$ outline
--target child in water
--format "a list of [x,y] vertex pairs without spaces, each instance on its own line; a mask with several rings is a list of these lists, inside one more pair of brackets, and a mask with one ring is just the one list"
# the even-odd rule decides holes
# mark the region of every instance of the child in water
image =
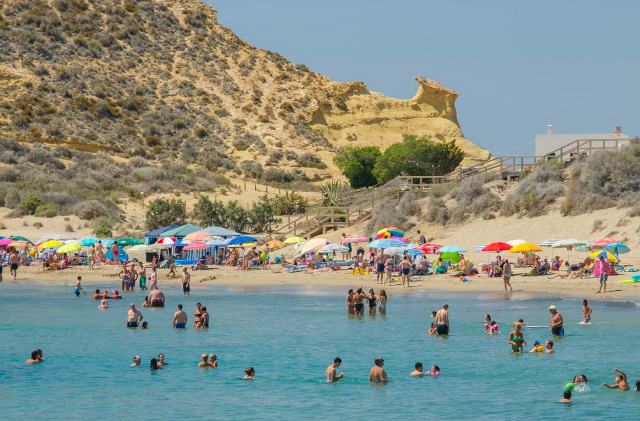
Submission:
[[543,353],[544,351],[544,349],[539,340],[535,340],[534,343],[533,348],[528,352],[533,353]]
[[592,309],[589,307],[588,302],[585,298],[583,301],[583,305],[582,310],[584,319],[583,319],[582,323],[585,324],[590,323],[591,313],[592,315]]
[[572,403],[572,392],[569,390],[565,390],[563,394],[563,398],[559,400],[559,403]]
[[550,354],[555,352],[553,346],[554,348],[554,344],[553,341],[547,341],[546,343],[546,347],[543,353]]

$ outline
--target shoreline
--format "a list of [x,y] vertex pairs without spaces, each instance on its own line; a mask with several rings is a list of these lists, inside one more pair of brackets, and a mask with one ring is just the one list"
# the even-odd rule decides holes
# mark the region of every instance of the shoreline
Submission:
[[[382,285],[376,283],[376,274],[362,275],[352,275],[350,271],[304,273],[306,272],[289,273],[275,269],[243,271],[226,267],[217,267],[213,269],[198,271],[190,271],[192,290],[212,286],[223,286],[247,289],[259,287],[284,286],[312,287],[316,289],[342,287],[345,293],[349,288],[380,289],[384,288],[390,294],[421,292],[449,294],[450,293],[503,295],[505,299],[565,298],[576,298],[603,301],[640,301],[640,283],[620,285],[617,281],[627,278],[623,275],[611,277],[608,286],[610,292],[597,294],[598,278],[576,279],[548,279],[544,276],[538,277],[522,276],[515,274],[511,282],[514,288],[513,293],[505,293],[502,279],[479,276],[468,277],[469,282],[463,282],[457,277],[449,275],[430,275],[419,277],[412,281],[411,287],[405,289],[395,278],[393,284]],[[82,276],[82,284],[87,289],[106,284],[119,286],[120,282],[117,274],[119,266],[100,266],[93,271],[84,266],[53,272],[43,272],[40,267],[23,267],[19,268],[17,281],[13,282],[7,270],[3,275],[3,284],[75,287],[76,276]],[[158,283],[161,289],[171,286],[176,287],[181,284],[178,267],[176,278],[167,278],[168,269],[158,269]]]

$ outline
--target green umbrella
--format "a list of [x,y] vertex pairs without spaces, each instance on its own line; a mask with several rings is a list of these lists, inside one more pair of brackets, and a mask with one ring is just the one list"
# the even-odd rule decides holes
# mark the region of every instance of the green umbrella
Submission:
[[19,236],[15,235],[17,236],[10,236],[9,238],[15,241],[23,241],[28,243],[32,245],[34,244],[34,243],[30,241],[30,240],[23,236]]
[[127,246],[138,245],[143,244],[143,241],[135,238],[129,237],[125,237],[115,240],[115,241],[117,245],[122,246]]

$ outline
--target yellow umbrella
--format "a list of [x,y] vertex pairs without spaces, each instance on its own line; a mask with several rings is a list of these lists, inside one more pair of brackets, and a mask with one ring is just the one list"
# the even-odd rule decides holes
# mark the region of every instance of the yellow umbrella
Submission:
[[82,249],[82,245],[78,243],[71,243],[69,244],[65,244],[60,247],[55,252],[61,254],[70,253],[76,252]]
[[542,251],[542,249],[538,246],[534,244],[530,243],[523,243],[515,246],[510,249],[509,251],[513,253],[532,252],[538,251]]
[[38,249],[43,249],[54,248],[62,246],[64,244],[60,241],[56,240],[51,240],[43,242],[39,246],[38,244]]
[[284,246],[283,242],[276,240],[270,240],[265,244],[268,249],[273,250],[281,248]]
[[601,250],[597,250],[593,252],[589,255],[589,256],[595,259],[596,259],[601,255],[605,253],[606,253],[607,259],[609,262],[614,263],[618,263],[618,259],[612,254],[607,251]]
[[294,236],[286,239],[283,243],[283,244],[287,245],[299,243],[306,241],[305,239],[301,237]]

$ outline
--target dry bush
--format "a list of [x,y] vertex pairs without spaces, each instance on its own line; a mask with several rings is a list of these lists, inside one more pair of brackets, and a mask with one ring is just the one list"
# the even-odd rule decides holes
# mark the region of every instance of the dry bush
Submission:
[[531,217],[538,216],[544,214],[547,206],[551,204],[564,193],[564,187],[562,169],[561,165],[555,162],[548,162],[541,165],[527,175],[505,199],[501,212],[504,216],[510,216],[516,214],[525,215]]
[[401,227],[405,226],[407,222],[407,217],[396,211],[396,206],[389,204],[391,203],[386,201],[384,202],[379,202],[374,205],[372,217],[368,222],[367,229],[370,232],[380,227],[393,226]]
[[501,205],[501,201],[499,197],[483,186],[493,179],[486,175],[478,175],[464,180],[450,191],[448,195],[449,198],[456,200],[456,205],[450,212],[450,218],[456,222],[462,222],[469,216],[480,216],[487,217],[499,209]]
[[635,204],[640,194],[640,146],[636,142],[618,151],[610,151],[596,152],[584,159],[573,164],[572,167],[564,203],[562,205],[562,211],[564,215],[574,215],[614,206],[629,206]]

